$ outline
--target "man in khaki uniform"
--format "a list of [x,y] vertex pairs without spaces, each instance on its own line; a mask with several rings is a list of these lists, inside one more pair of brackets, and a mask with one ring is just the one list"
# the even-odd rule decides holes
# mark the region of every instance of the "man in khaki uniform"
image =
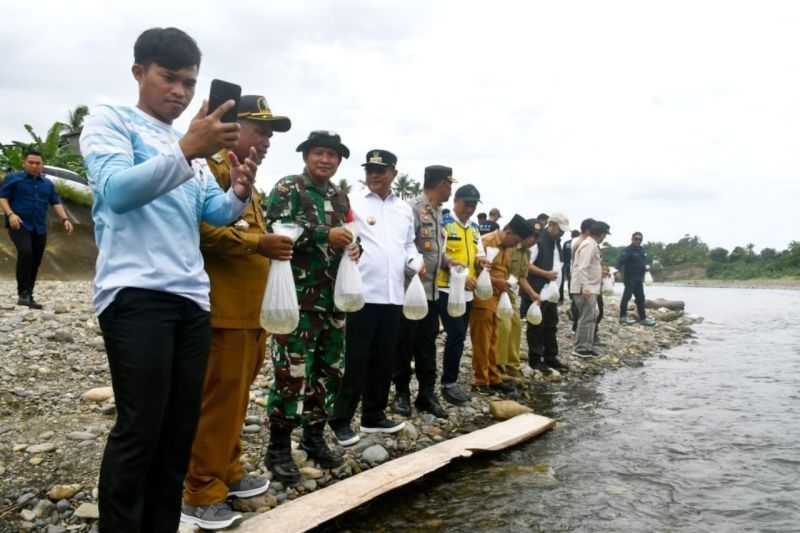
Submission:
[[509,289],[508,280],[513,250],[523,240],[527,238],[533,233],[534,229],[525,219],[516,214],[502,230],[498,229],[483,236],[482,241],[485,249],[498,248],[499,252],[490,265],[493,294],[488,300],[474,299],[469,326],[473,352],[473,390],[481,395],[489,395],[497,393],[512,394],[516,392],[516,388],[509,383],[503,381],[498,371],[496,360],[499,342],[499,320],[496,313],[501,293]]
[[[513,378],[523,378],[520,363],[521,331],[522,319],[519,310],[518,294],[513,291],[508,291],[515,314],[505,319],[499,319],[499,342],[497,354],[497,364],[500,374]],[[534,228],[534,232],[514,248],[508,273],[518,279],[520,294],[524,294],[533,301],[538,301],[538,296],[527,281],[528,267],[531,255],[530,248],[535,244],[542,227],[537,219],[529,219],[528,223]]]
[[[200,227],[204,263],[211,282],[211,346],[201,407],[201,414],[184,489],[184,503],[181,520],[208,529],[221,529],[241,520],[242,516],[232,511],[225,503],[228,497],[250,497],[266,492],[268,485],[267,479],[245,476],[240,461],[242,449],[240,433],[247,409],[250,387],[264,362],[267,333],[260,326],[259,315],[269,267],[269,258],[283,260],[291,259],[293,242],[290,238],[267,233],[259,195],[254,187],[251,201],[238,220],[226,227],[215,227],[202,223]],[[222,190],[230,187],[229,161],[235,157],[241,160],[248,156],[259,165],[267,153],[273,131],[286,132],[291,128],[290,118],[272,115],[265,97],[249,95],[241,97],[238,116],[240,126],[238,143],[229,151],[225,149],[206,160]]]

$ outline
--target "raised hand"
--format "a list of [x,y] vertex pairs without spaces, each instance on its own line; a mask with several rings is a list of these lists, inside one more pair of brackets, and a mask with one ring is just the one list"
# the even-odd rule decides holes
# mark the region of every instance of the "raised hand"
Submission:
[[257,168],[257,151],[251,146],[249,156],[241,163],[233,151],[228,151],[228,156],[230,168],[231,185],[236,196],[241,200],[246,200],[250,195],[255,179]]
[[228,100],[210,114],[207,113],[208,102],[204,101],[199,111],[192,120],[186,133],[179,142],[181,149],[188,160],[213,155],[223,148],[232,148],[238,140],[240,126],[237,122],[231,123],[225,123],[220,120],[223,114],[235,105],[234,100]]

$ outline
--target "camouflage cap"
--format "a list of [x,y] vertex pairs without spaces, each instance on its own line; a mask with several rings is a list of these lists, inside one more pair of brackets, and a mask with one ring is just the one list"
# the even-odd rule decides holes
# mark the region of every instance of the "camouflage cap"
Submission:
[[342,158],[349,158],[350,152],[348,148],[342,143],[339,135],[333,131],[323,130],[315,130],[310,133],[307,139],[298,146],[296,151],[305,153],[309,149],[316,147],[322,147],[329,148],[337,152]]
[[237,119],[245,119],[259,121],[269,122],[273,130],[279,132],[286,132],[290,130],[291,126],[291,121],[288,117],[273,115],[265,97],[256,95],[245,95],[240,98]]

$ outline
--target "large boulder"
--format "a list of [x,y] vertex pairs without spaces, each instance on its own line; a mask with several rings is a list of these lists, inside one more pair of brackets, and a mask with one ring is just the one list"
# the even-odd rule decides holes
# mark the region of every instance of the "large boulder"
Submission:
[[520,404],[518,402],[511,400],[500,400],[498,401],[494,401],[490,403],[490,412],[495,419],[500,420],[506,420],[522,414],[534,412],[531,408]]
[[683,311],[685,307],[685,303],[682,301],[673,300],[669,300],[661,298],[650,300],[652,299],[646,299],[645,303],[645,307],[649,309],[653,309],[666,308],[672,311]]

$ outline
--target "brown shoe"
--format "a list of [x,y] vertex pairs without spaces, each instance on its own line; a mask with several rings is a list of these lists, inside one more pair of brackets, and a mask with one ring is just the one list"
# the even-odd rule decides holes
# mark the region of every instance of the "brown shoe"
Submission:
[[507,367],[506,370],[506,375],[511,378],[514,379],[524,379],[524,376],[521,370],[515,368]]

